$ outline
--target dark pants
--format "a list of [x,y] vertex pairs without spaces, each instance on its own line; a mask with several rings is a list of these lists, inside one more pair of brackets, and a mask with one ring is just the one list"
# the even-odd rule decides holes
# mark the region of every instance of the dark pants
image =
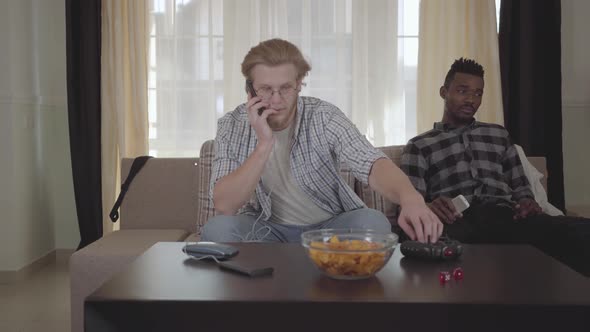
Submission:
[[513,219],[514,213],[511,207],[488,204],[474,205],[464,212],[463,218],[456,221],[452,224],[445,225],[445,234],[452,239],[469,244],[481,244],[485,243],[502,244],[530,244],[581,273],[590,277],[590,219],[573,217],[554,217],[544,214],[517,220]]

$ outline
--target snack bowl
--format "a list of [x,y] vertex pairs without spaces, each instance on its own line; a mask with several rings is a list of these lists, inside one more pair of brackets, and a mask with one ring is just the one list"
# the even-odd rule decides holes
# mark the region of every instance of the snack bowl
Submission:
[[394,233],[386,233],[363,229],[319,229],[305,232],[301,234],[302,244],[313,264],[324,274],[332,278],[346,280],[352,280],[369,278],[383,268],[389,260],[398,243],[398,236]]

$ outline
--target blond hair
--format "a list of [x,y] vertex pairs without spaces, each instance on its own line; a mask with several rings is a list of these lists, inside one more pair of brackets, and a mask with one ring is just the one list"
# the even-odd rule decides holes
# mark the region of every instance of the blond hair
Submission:
[[275,66],[283,64],[293,64],[296,68],[298,75],[296,80],[301,80],[311,69],[311,67],[305,59],[299,49],[293,44],[285,40],[279,39],[271,39],[261,42],[256,46],[251,48],[245,57],[241,65],[241,69],[242,73],[247,79],[251,79],[251,71],[256,65],[261,64],[269,66]]

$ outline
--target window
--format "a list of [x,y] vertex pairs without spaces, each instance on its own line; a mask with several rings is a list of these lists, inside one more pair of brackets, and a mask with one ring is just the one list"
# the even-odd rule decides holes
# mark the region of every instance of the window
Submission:
[[404,102],[406,111],[405,132],[406,134],[403,140],[399,140],[394,144],[405,144],[411,138],[417,135],[416,114],[417,86],[417,72],[419,39],[419,7],[420,1],[416,0],[400,0],[398,10],[398,61],[403,62]]
[[[149,113],[150,155],[162,157],[190,157],[198,156],[200,146],[205,141],[215,137],[217,119],[238,105],[224,105],[224,65],[223,52],[232,49],[224,44],[224,0],[151,0],[151,22],[149,82]],[[335,104],[354,120],[359,115],[351,116],[353,100],[353,75],[350,69],[354,60],[353,51],[354,4],[352,0],[286,0],[286,19],[289,40],[300,47],[305,56],[311,60],[313,69],[301,94],[320,98]],[[416,102],[416,69],[418,56],[419,0],[399,0],[391,2],[397,5],[397,34],[392,31],[391,42],[397,44],[397,76],[402,76],[402,102],[397,105],[402,108],[403,114],[384,118],[388,121],[396,124],[395,135],[380,141],[389,144],[403,144],[416,134],[415,114]],[[374,123],[368,118],[367,135],[371,141]]]
[[151,24],[148,95],[149,127],[149,146],[151,155],[162,157],[191,157],[198,156],[198,150],[203,141],[214,137],[217,118],[223,113],[223,1],[209,0],[151,0]]

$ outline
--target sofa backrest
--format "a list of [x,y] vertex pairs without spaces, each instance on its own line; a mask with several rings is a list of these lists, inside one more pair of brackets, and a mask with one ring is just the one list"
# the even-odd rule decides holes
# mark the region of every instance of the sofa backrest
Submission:
[[[201,226],[216,214],[209,200],[209,182],[214,151],[214,140],[208,140],[202,146],[200,152],[200,158],[153,158],[148,161],[133,181],[121,206],[121,229],[147,228],[158,229],[184,229],[191,232],[199,232]],[[396,205],[388,201],[372,190],[366,185],[355,179],[346,167],[342,167],[341,174],[368,207],[382,211],[392,223],[395,223]],[[403,145],[380,147],[380,149],[399,166]],[[545,158],[541,157],[528,157],[529,161],[545,176],[542,182],[545,188],[547,176]],[[122,178],[126,178],[133,160],[125,157],[122,162]]]
[[[197,229],[197,192],[199,187],[198,174],[198,158],[150,158],[133,180],[121,205],[121,229],[184,229],[194,233]],[[123,158],[121,172],[123,180],[128,176],[133,158]]]

